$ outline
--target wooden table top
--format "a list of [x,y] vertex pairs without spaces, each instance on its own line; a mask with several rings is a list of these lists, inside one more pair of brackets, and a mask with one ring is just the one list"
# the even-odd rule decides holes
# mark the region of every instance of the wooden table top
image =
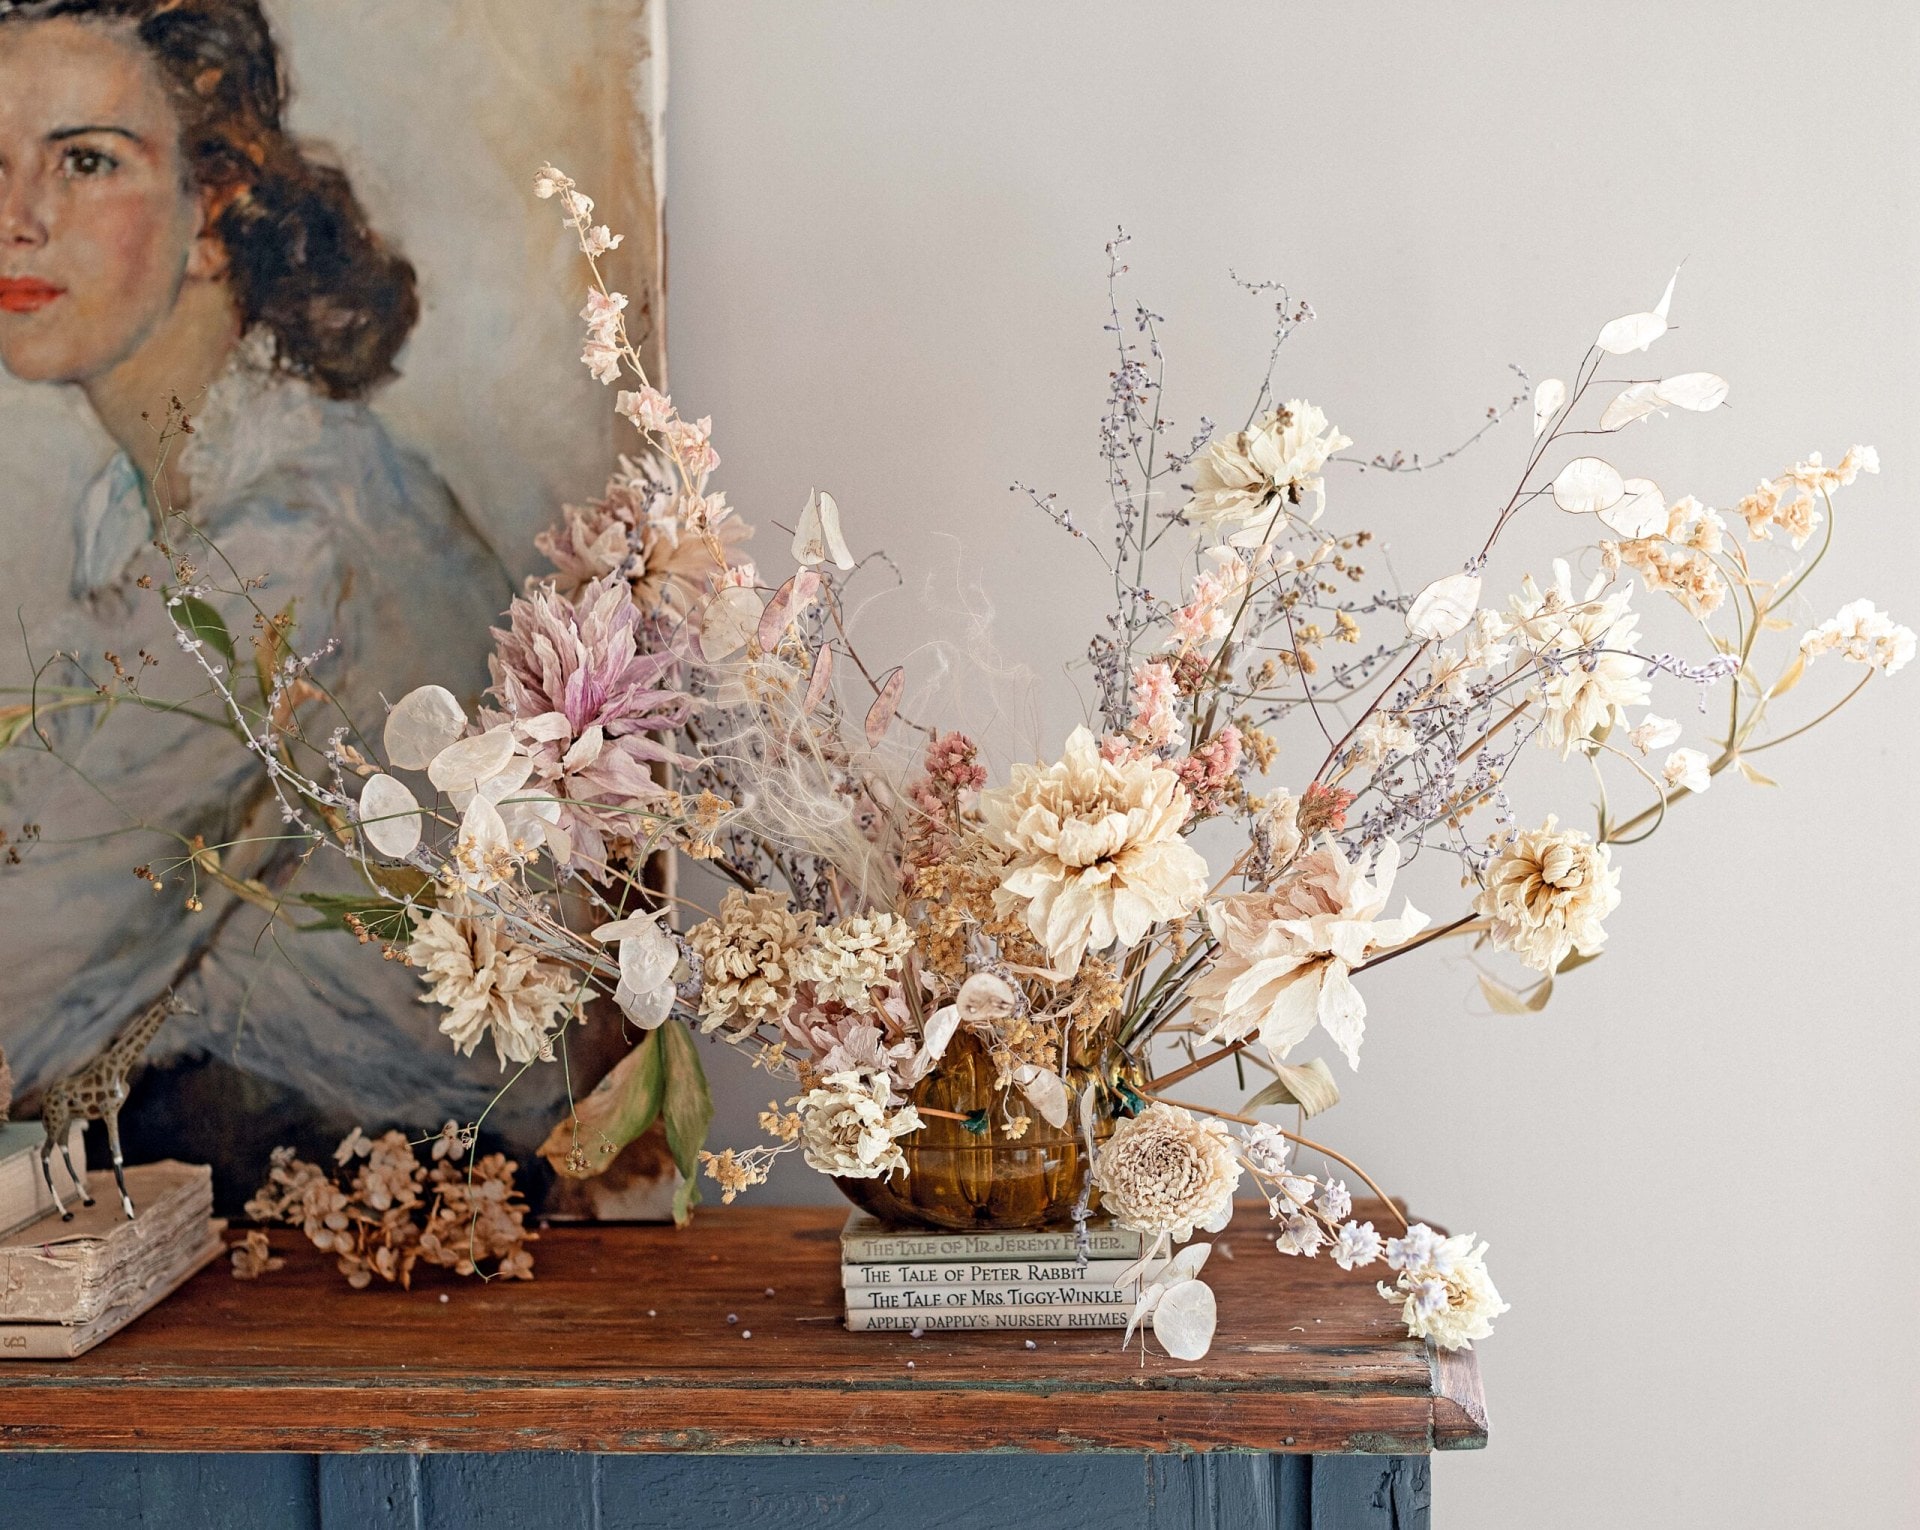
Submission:
[[[600,1225],[547,1229],[536,1246],[536,1280],[480,1283],[425,1269],[411,1293],[382,1285],[357,1293],[291,1228],[273,1231],[286,1268],[243,1283],[220,1260],[135,1324],[76,1361],[0,1364],[0,1446],[15,1449],[354,1452],[557,1450],[615,1452],[1213,1450],[1401,1454],[1483,1446],[1487,1424],[1473,1355],[1441,1355],[1407,1338],[1394,1310],[1374,1293],[1374,1273],[1274,1253],[1264,1206],[1244,1209],[1216,1245],[1205,1275],[1219,1297],[1219,1329],[1210,1355],[1193,1365],[1120,1347],[1120,1331],[851,1333],[842,1327],[837,1247],[843,1207],[703,1207],[690,1228]],[[1356,1216],[1391,1222],[1383,1206],[1360,1204]]]

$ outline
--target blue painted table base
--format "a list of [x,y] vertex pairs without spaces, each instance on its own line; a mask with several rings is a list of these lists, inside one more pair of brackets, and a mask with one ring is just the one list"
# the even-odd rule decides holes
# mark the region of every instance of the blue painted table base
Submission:
[[1429,1530],[1429,1462],[1418,1456],[1209,1454],[745,1455],[589,1455],[547,1453],[370,1455],[64,1453],[0,1455],[0,1525],[9,1530],[426,1530],[713,1530],[720,1526],[778,1530],[831,1526],[894,1530],[1123,1530]]

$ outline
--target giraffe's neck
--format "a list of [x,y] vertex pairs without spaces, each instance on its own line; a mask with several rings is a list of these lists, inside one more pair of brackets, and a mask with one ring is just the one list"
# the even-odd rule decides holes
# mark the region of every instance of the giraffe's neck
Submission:
[[154,1006],[133,1022],[110,1046],[101,1059],[101,1074],[106,1075],[125,1072],[144,1052],[170,1012],[167,1004],[161,1003]]

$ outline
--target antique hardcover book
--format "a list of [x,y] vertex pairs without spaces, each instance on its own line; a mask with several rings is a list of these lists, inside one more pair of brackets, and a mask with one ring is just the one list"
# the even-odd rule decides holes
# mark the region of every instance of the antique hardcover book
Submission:
[[[950,1232],[889,1228],[865,1212],[852,1211],[842,1235],[843,1264],[926,1262],[983,1259],[1014,1259],[1073,1260],[1079,1250],[1073,1226],[1034,1230],[988,1230],[976,1232]],[[1089,1258],[1139,1259],[1146,1249],[1141,1234],[1114,1226],[1101,1218],[1088,1221]]]
[[164,1274],[134,1294],[126,1304],[111,1307],[82,1323],[40,1322],[0,1322],[0,1360],[73,1359],[112,1335],[174,1292],[201,1269],[225,1251],[224,1220],[214,1219],[204,1222],[197,1238],[182,1238]]
[[938,1288],[847,1288],[844,1293],[847,1309],[916,1312],[1066,1308],[1081,1306],[1123,1306],[1130,1309],[1138,1295],[1132,1288],[1069,1283]]
[[[54,1210],[54,1199],[48,1189],[39,1156],[45,1133],[41,1123],[35,1119],[0,1124],[0,1237]],[[78,1200],[78,1190],[57,1150],[50,1161],[54,1184],[71,1209]],[[75,1169],[84,1176],[87,1170],[85,1151],[85,1122],[72,1123],[69,1145]]]
[[[1110,1287],[1130,1272],[1135,1273],[1138,1261],[1118,1258],[1089,1259],[1084,1266],[1069,1258],[1036,1260],[960,1260],[901,1263],[845,1263],[842,1267],[842,1285],[847,1288],[940,1288],[1065,1282]],[[1165,1264],[1158,1260],[1144,1272],[1148,1279]]]
[[206,1240],[212,1206],[210,1169],[165,1161],[126,1169],[126,1180],[138,1214],[131,1222],[124,1216],[112,1173],[97,1172],[88,1176],[96,1204],[78,1210],[69,1222],[52,1213],[0,1240],[0,1322],[88,1324],[112,1311],[135,1305],[156,1289],[176,1284],[183,1260],[197,1253]]
[[975,1309],[951,1311],[911,1312],[852,1310],[845,1315],[846,1327],[852,1331],[974,1330],[1123,1328],[1131,1312],[1131,1305],[1039,1309]]

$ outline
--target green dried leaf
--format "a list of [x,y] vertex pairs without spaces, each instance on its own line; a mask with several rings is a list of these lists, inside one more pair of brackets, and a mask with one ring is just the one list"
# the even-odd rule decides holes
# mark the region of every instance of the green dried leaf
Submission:
[[670,1018],[650,1034],[663,1039],[664,1095],[661,1111],[669,1147],[682,1177],[674,1198],[673,1213],[676,1223],[684,1226],[700,1197],[698,1187],[698,1154],[704,1145],[714,1112],[710,1092],[693,1038],[682,1022]]
[[232,638],[218,612],[206,602],[194,597],[183,597],[169,608],[175,624],[191,636],[209,644],[232,666],[235,661],[235,648]]
[[[538,1151],[558,1173],[573,1178],[590,1178],[605,1170],[625,1146],[646,1132],[660,1113],[665,1091],[664,1052],[660,1029],[649,1032],[596,1086],[571,1115],[556,1124]],[[584,1160],[574,1157],[576,1145],[583,1151]]]
[[1296,1105],[1310,1118],[1339,1103],[1340,1093],[1336,1082],[1324,1060],[1317,1058],[1303,1065],[1276,1064],[1276,1079],[1247,1101],[1246,1108],[1249,1112],[1263,1105]]
[[288,902],[313,910],[322,917],[296,925],[302,932],[344,929],[347,916],[353,916],[374,939],[384,942],[402,942],[411,938],[413,927],[409,911],[401,904],[369,894],[332,894],[310,893],[291,895]]

